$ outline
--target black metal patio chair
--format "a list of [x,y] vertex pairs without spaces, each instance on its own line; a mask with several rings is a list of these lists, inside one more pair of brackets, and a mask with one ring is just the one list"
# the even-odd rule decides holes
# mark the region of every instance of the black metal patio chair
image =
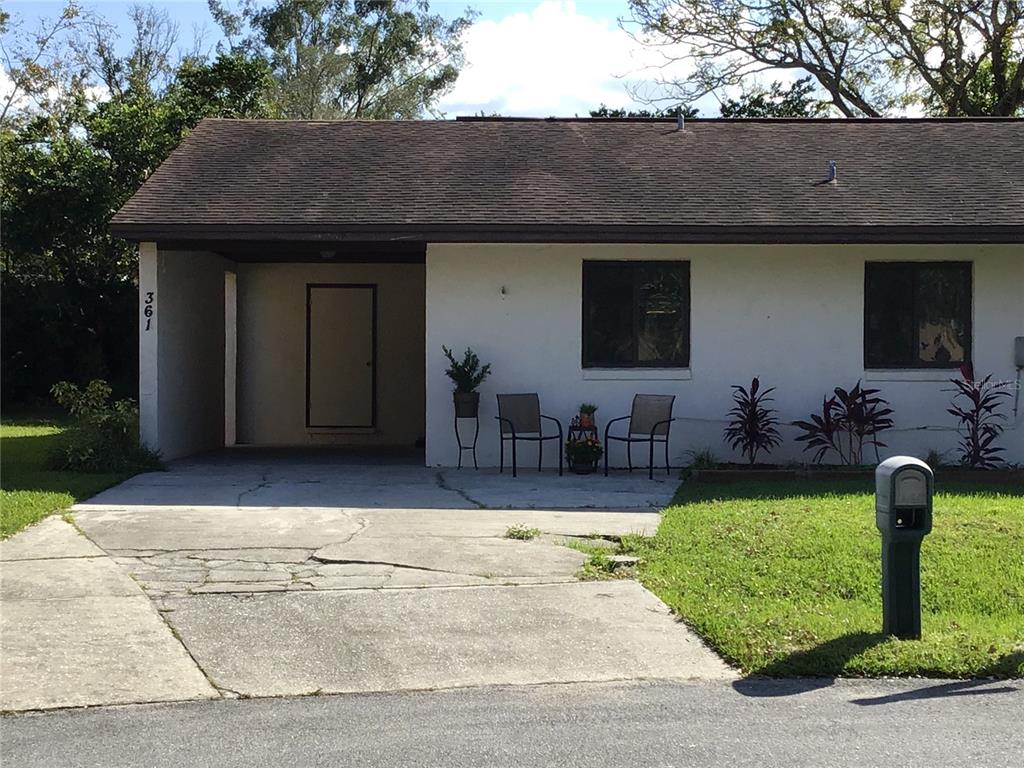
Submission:
[[[627,462],[630,473],[633,469],[631,447],[633,443],[649,443],[649,478],[653,480],[655,443],[664,443],[666,473],[670,475],[669,452],[670,425],[674,420],[672,413],[675,395],[654,395],[638,394],[634,396],[630,415],[613,419],[608,422],[605,429],[604,475],[608,477],[609,465],[610,441],[626,442],[627,446]],[[625,436],[613,436],[608,432],[614,423],[627,420],[628,424]]]
[[[559,475],[563,475],[563,458],[562,454],[563,432],[561,423],[557,419],[540,414],[539,396],[535,393],[524,394],[497,394],[498,414],[495,418],[499,421],[500,431],[500,456],[499,471],[504,472],[504,449],[506,441],[511,441],[512,449],[512,476],[517,478],[517,442],[524,441],[538,443],[538,471],[542,470],[544,441],[558,440]],[[557,428],[557,435],[543,435],[542,420],[553,421]]]

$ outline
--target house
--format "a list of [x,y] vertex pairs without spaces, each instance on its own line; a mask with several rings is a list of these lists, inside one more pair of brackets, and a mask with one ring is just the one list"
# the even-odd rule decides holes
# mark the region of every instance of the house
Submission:
[[[473,348],[494,370],[482,388],[480,464],[498,464],[495,392],[539,392],[544,411],[568,421],[582,400],[598,404],[598,423],[627,412],[634,392],[677,394],[671,452],[675,465],[702,447],[729,458],[721,433],[734,386],[759,375],[785,422],[819,411],[824,394],[860,380],[880,389],[896,410],[887,453],[951,452],[956,444],[948,381],[965,361],[1011,388],[1019,377],[1014,338],[1024,336],[1024,121],[1008,119],[777,120],[628,120],[477,118],[418,122],[203,121],[113,218],[112,233],[137,242],[140,256],[140,405],[143,440],[170,459],[226,445],[424,445],[427,466],[457,462],[451,389],[440,347]],[[1024,462],[1024,414],[1007,402],[1006,458]],[[789,428],[774,460],[806,458]]]

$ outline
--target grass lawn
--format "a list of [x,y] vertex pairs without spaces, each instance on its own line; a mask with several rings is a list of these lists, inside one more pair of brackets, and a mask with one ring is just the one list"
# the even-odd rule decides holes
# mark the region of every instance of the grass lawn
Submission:
[[874,523],[873,490],[864,481],[806,482],[789,483],[684,483],[654,537],[628,537],[623,549],[640,556],[639,578],[729,661],[746,672],[775,676],[807,675],[972,677],[977,676],[1024,676],[1024,489],[973,489],[965,485],[938,485],[934,506],[934,529],[922,544],[922,640],[905,642],[881,635],[880,537]]
[[77,501],[91,496],[129,477],[131,473],[97,474],[50,470],[46,468],[46,457],[55,445],[63,428],[53,424],[0,424],[0,522],[0,538],[5,538],[52,513],[64,510]]

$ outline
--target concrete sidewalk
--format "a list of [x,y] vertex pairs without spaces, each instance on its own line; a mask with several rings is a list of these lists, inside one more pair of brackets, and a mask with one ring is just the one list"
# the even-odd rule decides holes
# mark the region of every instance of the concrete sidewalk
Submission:
[[149,701],[156,702],[214,697],[218,695],[136,583],[110,558],[60,518],[52,517],[0,545],[0,710],[19,710]]

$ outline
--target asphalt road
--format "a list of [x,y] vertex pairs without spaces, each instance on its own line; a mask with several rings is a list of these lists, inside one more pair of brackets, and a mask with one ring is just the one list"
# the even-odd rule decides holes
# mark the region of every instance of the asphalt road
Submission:
[[954,682],[839,681],[753,682],[733,683],[610,683],[224,701],[114,707],[5,717],[0,723],[0,764],[22,768],[76,766],[177,766],[229,768],[236,766],[446,766],[789,766],[1020,766],[1024,745],[1024,681]]

